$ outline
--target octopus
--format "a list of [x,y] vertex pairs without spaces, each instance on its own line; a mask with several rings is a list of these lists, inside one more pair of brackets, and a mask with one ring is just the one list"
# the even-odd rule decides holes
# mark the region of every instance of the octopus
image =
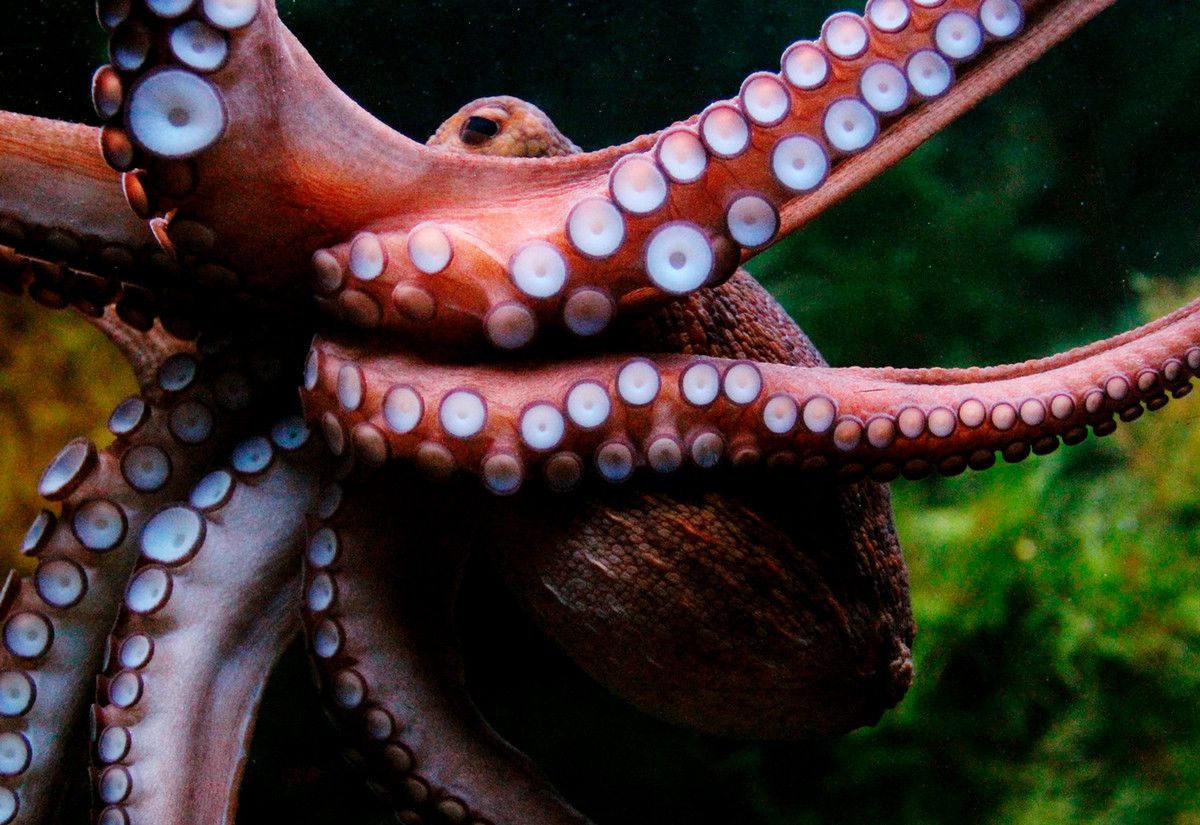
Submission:
[[112,58],[91,81],[99,129],[0,112],[0,287],[48,306],[81,312],[123,352],[141,387],[109,417],[110,445],[72,440],[44,470],[37,492],[46,501],[20,546],[37,567],[28,578],[9,573],[0,600],[0,825],[92,819],[100,825],[232,822],[257,710],[272,667],[299,632],[353,763],[405,823],[582,823],[588,821],[479,716],[465,687],[454,612],[466,563],[482,553],[535,623],[590,676],[639,710],[711,734],[769,739],[838,734],[876,722],[910,687],[915,626],[886,484],[897,479],[980,471],[1097,437],[1187,394],[1200,368],[1200,304],[1193,303],[1133,331],[1048,358],[1007,366],[961,369],[835,368],[742,265],[890,166],[1110,4],[1112,0],[872,0],[861,14],[842,12],[782,53],[779,71],[752,73],[736,94],[656,133],[584,153],[532,104],[507,96],[468,103],[421,146],[375,120],[333,85],[279,19],[272,0],[99,0]]

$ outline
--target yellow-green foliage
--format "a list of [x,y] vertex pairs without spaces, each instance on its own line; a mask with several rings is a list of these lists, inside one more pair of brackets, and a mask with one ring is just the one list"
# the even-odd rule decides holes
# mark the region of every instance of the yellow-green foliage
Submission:
[[[837,748],[868,788],[868,776],[890,775],[907,786],[904,822],[1105,823],[1196,823],[1200,814],[1200,435],[1198,399],[1189,397],[1099,440],[1043,458],[964,479],[894,486],[897,518],[910,567],[919,634],[916,649],[917,681],[908,699],[877,728],[852,737]],[[1188,289],[1160,287],[1146,295],[1146,315],[1161,315],[1198,291],[1195,283]],[[906,752],[914,762],[896,762]]]
[[129,369],[110,343],[98,332],[73,312],[55,312],[37,306],[28,300],[0,297],[0,506],[0,565],[18,564],[20,538],[40,505],[34,488],[42,468],[71,437],[84,435],[104,444],[109,437],[104,425],[113,404],[136,388]]

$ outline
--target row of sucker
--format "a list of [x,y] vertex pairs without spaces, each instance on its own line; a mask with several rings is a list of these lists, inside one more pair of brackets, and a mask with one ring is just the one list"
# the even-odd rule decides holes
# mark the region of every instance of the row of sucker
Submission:
[[[494,821],[581,825],[586,821],[568,807],[540,777],[531,774],[527,762],[480,723],[467,699],[455,658],[451,605],[466,547],[452,538],[427,540],[421,527],[392,549],[383,565],[366,551],[395,536],[394,526],[408,521],[410,510],[384,505],[377,483],[356,479],[330,482],[322,491],[313,512],[304,562],[302,609],[309,650],[327,704],[346,737],[346,756],[394,809],[397,821],[409,825],[489,825]],[[390,609],[374,616],[379,604],[391,605]],[[416,504],[410,513],[429,513]]]
[[[148,166],[150,161],[177,163],[194,157],[215,145],[228,125],[221,91],[205,77],[222,69],[231,51],[230,38],[256,18],[259,0],[98,0],[98,15],[109,36],[110,63],[97,71],[93,79],[93,103],[98,114],[108,125],[103,129],[102,148],[109,163],[120,172]],[[194,169],[186,164],[159,170],[162,180],[175,179],[178,185],[194,179]]]
[[98,316],[108,304],[120,302],[121,276],[138,266],[153,280],[166,281],[179,273],[176,263],[158,245],[148,244],[136,249],[122,243],[106,242],[99,237],[85,236],[65,228],[44,229],[28,225],[16,217],[0,214],[0,290],[17,296],[26,291],[37,302],[56,309],[71,305],[87,315]]
[[[0,156],[0,179],[5,181],[0,207],[0,292],[18,296],[26,293],[36,302],[52,309],[71,307],[92,318],[99,318],[111,305],[122,323],[141,332],[149,331],[157,319],[165,331],[179,340],[193,340],[209,310],[229,312],[228,294],[241,284],[237,274],[205,258],[216,238],[195,221],[154,219],[147,223],[127,214],[115,178],[100,161],[100,170],[78,161],[82,152],[94,152],[95,129],[52,121],[29,123],[15,115],[21,143],[9,157]],[[45,214],[46,191],[60,192],[67,206],[55,213],[59,223],[48,223]],[[30,144],[46,154],[26,159],[21,149]],[[6,113],[0,112],[0,133],[7,129]],[[238,295],[240,305],[250,304],[250,296]],[[178,242],[166,236],[168,223]],[[31,212],[22,216],[23,206]]]
[[[193,340],[198,333],[195,292],[181,285],[179,264],[158,246],[148,247],[135,254],[124,248],[103,249],[98,257],[89,258],[89,269],[78,269],[65,263],[46,260],[47,252],[44,245],[36,244],[37,256],[28,251],[31,247],[18,242],[12,233],[5,233],[3,243],[12,242],[14,246],[0,246],[0,292],[16,296],[26,294],[37,303],[51,309],[73,308],[92,318],[100,318],[108,306],[113,306],[121,321],[135,330],[148,331],[158,319],[164,330],[179,340]],[[122,279],[136,270],[146,283],[133,283]],[[5,222],[0,218],[0,234]]]
[[115,176],[96,155],[96,129],[0,111],[0,132],[6,139],[6,151],[0,158],[0,289],[15,294],[28,289],[32,298],[54,309],[72,304],[86,314],[97,316],[107,304],[119,301],[122,277],[149,283],[165,283],[178,273],[173,261],[158,245],[149,229],[124,208]]
[[264,350],[261,357],[248,359],[231,345],[231,335],[202,335],[196,344],[163,359],[152,386],[120,403],[107,421],[114,442],[102,450],[86,439],[73,440],[52,460],[40,478],[38,493],[59,509],[42,508],[25,535],[20,551],[38,563],[28,580],[10,580],[3,606],[3,646],[0,650],[0,824],[43,821],[57,803],[58,776],[73,729],[87,703],[88,677],[99,669],[102,645],[136,556],[136,537],[154,510],[185,492],[203,467],[225,450],[239,431],[247,410],[262,398],[280,392],[281,360]]
[[590,471],[607,482],[626,482],[640,466],[667,475],[690,465],[706,471],[722,465],[788,467],[884,480],[991,467],[997,450],[1010,462],[1084,440],[1089,426],[1097,436],[1111,434],[1118,418],[1128,422],[1190,391],[1189,379],[1200,370],[1200,311],[1198,303],[1178,312],[1171,322],[1142,336],[1132,335],[1084,359],[1032,374],[1019,373],[1006,380],[978,378],[978,371],[935,370],[928,373],[861,369],[804,368],[688,356],[610,357],[514,370],[440,368],[398,353],[381,358],[317,340],[306,367],[304,398],[308,420],[321,427],[332,451],[377,466],[396,458],[414,462],[436,477],[461,469],[479,475],[488,489],[499,494],[513,493],[538,470],[553,490],[573,490]]
[[101,150],[108,165],[122,174],[122,186],[128,203],[137,215],[152,222],[156,236],[172,258],[201,284],[215,290],[234,291],[241,285],[240,275],[222,264],[215,254],[217,236],[210,226],[185,217],[173,220],[158,217],[194,192],[199,182],[196,158],[214,146],[225,134],[229,124],[223,92],[210,77],[224,69],[239,34],[259,16],[261,0],[98,0],[98,18],[109,34],[110,63],[96,71],[92,85],[93,105],[105,124],[100,135]]
[[[207,686],[222,684],[221,706],[212,708],[209,729],[222,738],[244,741],[273,658],[296,630],[296,597],[299,586],[298,550],[303,540],[304,516],[315,494],[325,452],[300,418],[292,417],[278,421],[267,434],[249,437],[235,446],[226,466],[200,477],[184,500],[162,507],[147,521],[138,536],[139,555],[122,600],[121,611],[107,645],[92,720],[93,779],[99,825],[126,825],[180,815],[179,806],[213,806],[213,811],[189,810],[187,821],[212,821],[230,807],[233,799],[216,798],[187,802],[186,786],[197,779],[192,766],[176,763],[184,754],[161,744],[184,726],[179,717],[202,712],[213,699]],[[186,752],[203,753],[204,781],[222,789],[234,785],[243,759],[233,741],[187,742]],[[211,611],[216,594],[255,613],[253,621]],[[239,663],[236,678],[216,678],[226,659]],[[278,519],[274,501],[289,500],[291,517]],[[243,553],[246,534],[253,532],[258,549],[252,557]],[[214,653],[208,656],[196,654],[197,644]],[[246,661],[259,662],[256,668],[245,668]]]
[[657,301],[691,292],[729,277],[744,254],[757,251],[777,240],[781,205],[820,188],[838,162],[872,147],[888,123],[914,106],[947,94],[960,68],[979,56],[989,44],[1017,37],[1026,22],[1024,8],[1015,0],[870,0],[863,16],[839,12],[825,22],[819,40],[796,42],[784,52],[779,73],[759,72],[748,77],[736,98],[711,104],[697,118],[661,132],[651,148],[624,156],[613,165],[603,188],[576,201],[557,233],[498,248],[481,242],[472,232],[447,222],[426,221],[403,231],[363,231],[342,244],[317,251],[313,257],[314,286],[330,310],[361,326],[425,331],[436,317],[439,329],[471,330],[501,350],[517,350],[532,342],[542,324],[557,325],[582,338],[603,333],[620,308],[657,295]]
[[345,492],[340,482],[332,482],[320,493],[304,557],[304,585],[302,606],[309,647],[329,705],[353,744],[345,754],[360,771],[375,778],[378,789],[400,787],[401,794],[387,794],[397,806],[397,820],[408,825],[427,823],[476,823],[483,825],[483,821],[473,817],[464,800],[439,792],[420,772],[413,750],[401,739],[406,723],[396,717],[397,708],[389,708],[376,701],[366,677],[346,654],[346,623],[338,585],[343,549],[338,527]]

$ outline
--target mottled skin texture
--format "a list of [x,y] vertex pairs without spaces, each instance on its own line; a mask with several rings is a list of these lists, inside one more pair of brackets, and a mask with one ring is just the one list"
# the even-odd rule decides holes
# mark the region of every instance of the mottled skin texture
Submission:
[[867,482],[841,491],[805,489],[813,506],[796,506],[795,499],[732,480],[716,489],[643,489],[605,493],[588,502],[556,508],[531,541],[529,504],[496,519],[496,559],[512,589],[544,629],[598,680],[647,712],[709,732],[752,738],[790,738],[818,733],[839,733],[874,721],[899,700],[913,678],[909,652],[913,631],[906,577],[884,492]]

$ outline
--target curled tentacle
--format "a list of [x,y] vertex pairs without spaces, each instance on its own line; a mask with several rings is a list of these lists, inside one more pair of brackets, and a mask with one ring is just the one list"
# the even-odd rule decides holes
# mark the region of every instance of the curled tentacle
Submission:
[[[504,742],[480,718],[466,693],[454,624],[454,602],[470,542],[434,526],[446,522],[430,513],[452,507],[420,492],[420,480],[404,470],[350,485],[333,484],[322,493],[305,558],[305,619],[311,651],[329,703],[374,783],[387,791],[403,822],[581,825],[587,821],[560,798],[528,760]],[[396,484],[414,494],[396,497]],[[373,552],[386,543],[389,553]]]
[[[828,21],[819,40],[788,48],[779,73],[751,75],[735,99],[714,104],[694,119],[613,149],[532,163],[519,159],[450,154],[418,145],[383,127],[334,88],[281,23],[270,0],[238,0],[224,24],[213,16],[216,0],[164,4],[110,2],[114,65],[98,74],[97,108],[111,118],[107,133],[124,151],[108,155],[118,168],[146,167],[147,175],[129,178],[126,188],[144,215],[177,208],[168,232],[190,260],[220,265],[252,288],[283,290],[311,255],[319,287],[342,314],[362,326],[395,329],[425,340],[486,341],[502,349],[520,348],[544,325],[577,331],[594,327],[602,305],[623,310],[665,301],[730,276],[743,256],[775,241],[793,204],[816,193],[838,163],[868,149],[915,104],[949,93],[957,71],[1002,57],[1009,67],[1027,64],[1051,44],[1045,37],[1001,53],[993,43],[1023,38],[1022,25],[1055,19],[1061,34],[1082,24],[1112,0],[1073,0],[1021,5],[1015,0],[947,0],[937,3],[874,0],[863,17],[840,13]],[[241,173],[250,152],[258,172],[252,182]],[[273,213],[260,209],[264,194],[279,206]]]
[[305,378],[307,415],[322,426],[335,453],[351,451],[371,466],[399,457],[444,474],[458,467],[478,475],[494,493],[514,493],[526,479],[540,472],[554,489],[571,489],[590,471],[611,482],[625,481],[641,466],[669,474],[689,464],[706,470],[723,464],[797,466],[807,470],[835,470],[844,477],[870,476],[880,480],[991,466],[998,450],[1008,462],[1084,440],[1089,425],[1098,436],[1113,431],[1115,414],[1127,422],[1190,390],[1190,377],[1200,372],[1200,300],[1130,333],[1059,356],[1011,367],[919,370],[798,367],[692,356],[608,357],[517,369],[435,366],[396,352],[383,357],[319,339],[310,356]]
[[[131,822],[230,823],[256,711],[269,670],[298,628],[299,556],[304,534],[304,514],[314,498],[325,453],[298,418],[280,420],[269,437],[252,437],[234,448],[230,465],[203,476],[185,501],[158,511],[140,532],[140,557],[124,595],[124,603],[111,636],[95,714],[93,774],[101,824]],[[245,536],[255,536],[251,554]]]
[[47,822],[62,799],[59,784],[74,766],[70,755],[80,736],[90,692],[89,678],[100,669],[103,647],[137,554],[137,537],[145,521],[166,502],[183,497],[200,474],[255,423],[244,413],[260,392],[266,397],[280,393],[278,360],[266,350],[253,363],[215,338],[201,340],[202,352],[179,352],[159,364],[153,387],[119,405],[108,422],[116,440],[102,451],[84,439],[72,442],[54,459],[42,477],[38,493],[61,506],[59,513],[43,509],[28,532],[21,550],[39,563],[33,577],[8,590],[0,662],[0,680],[5,680],[0,734],[12,759],[0,776],[0,821],[26,823]]

